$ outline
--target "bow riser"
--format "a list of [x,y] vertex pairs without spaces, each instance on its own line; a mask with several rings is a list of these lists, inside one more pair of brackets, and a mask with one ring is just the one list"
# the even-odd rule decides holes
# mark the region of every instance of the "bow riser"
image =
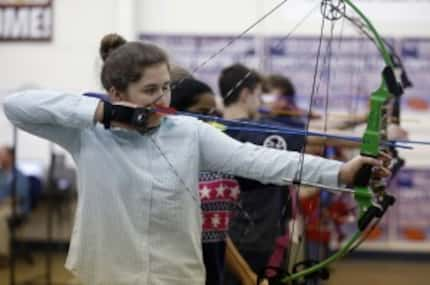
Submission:
[[382,88],[380,88],[373,92],[371,96],[370,103],[370,111],[367,123],[367,127],[365,132],[363,136],[362,145],[360,149],[361,154],[367,156],[373,157],[377,157],[379,153],[380,144],[384,134],[384,127],[386,124],[386,111],[387,104],[391,96],[387,91]]

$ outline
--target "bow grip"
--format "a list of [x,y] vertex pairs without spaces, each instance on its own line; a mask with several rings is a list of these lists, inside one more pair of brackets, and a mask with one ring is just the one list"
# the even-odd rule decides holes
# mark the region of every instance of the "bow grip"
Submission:
[[369,183],[371,178],[373,165],[367,164],[365,165],[363,165],[357,172],[354,178],[354,186],[363,187],[367,186]]

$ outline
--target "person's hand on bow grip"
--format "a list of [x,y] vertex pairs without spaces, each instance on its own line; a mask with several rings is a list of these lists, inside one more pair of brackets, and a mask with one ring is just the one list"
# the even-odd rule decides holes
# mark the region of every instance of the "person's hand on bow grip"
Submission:
[[360,155],[343,164],[339,172],[339,184],[358,186],[353,184],[357,184],[356,183],[357,174],[359,176],[362,169],[371,166],[371,178],[384,178],[390,176],[391,172],[389,168],[392,158],[387,153],[381,152],[378,158],[367,157]]

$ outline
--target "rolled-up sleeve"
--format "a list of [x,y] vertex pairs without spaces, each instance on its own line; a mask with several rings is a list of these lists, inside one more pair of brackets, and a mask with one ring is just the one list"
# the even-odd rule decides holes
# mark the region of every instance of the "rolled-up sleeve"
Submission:
[[[200,153],[202,168],[213,171],[217,171],[255,180],[265,183],[284,185],[283,178],[293,179],[300,170],[301,164],[301,154],[297,152],[285,151],[259,146],[249,143],[242,143],[231,138],[208,124],[200,123],[199,130],[199,139]],[[338,186],[338,174],[342,163],[338,161],[330,160],[315,156],[309,155],[304,155],[303,165],[302,180],[314,183],[318,183],[333,187]]]
[[94,116],[97,105],[99,101],[98,99],[75,95],[56,91],[36,90],[18,92],[5,98],[3,103],[6,116],[17,127],[35,135],[55,142],[67,148],[76,142],[79,130],[94,125]]

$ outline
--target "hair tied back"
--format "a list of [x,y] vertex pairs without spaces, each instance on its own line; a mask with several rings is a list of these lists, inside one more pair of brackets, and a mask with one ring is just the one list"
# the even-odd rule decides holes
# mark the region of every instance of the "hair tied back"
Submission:
[[105,61],[112,52],[117,49],[123,45],[127,42],[123,37],[117,34],[113,33],[104,36],[101,41],[99,53],[103,61]]

